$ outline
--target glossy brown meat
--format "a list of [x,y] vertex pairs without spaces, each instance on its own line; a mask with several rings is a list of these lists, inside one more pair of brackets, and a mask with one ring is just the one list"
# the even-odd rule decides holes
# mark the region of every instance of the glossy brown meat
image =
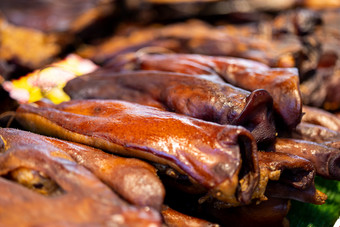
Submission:
[[86,144],[116,153],[150,160],[154,162],[168,165],[180,172],[185,174],[208,190],[214,196],[224,201],[234,204],[240,204],[249,203],[254,189],[258,181],[258,170],[256,150],[256,144],[251,134],[242,127],[215,124],[173,113],[158,110],[154,108],[121,101],[99,100],[75,100],[56,105],[39,102],[32,104],[22,105],[18,108],[16,116],[18,121],[28,129],[42,133]]
[[94,175],[84,167],[79,165],[66,153],[53,147],[43,147],[35,145],[23,145],[7,147],[6,141],[0,138],[1,143],[0,158],[0,192],[2,196],[0,198],[0,221],[2,226],[48,226],[52,223],[56,226],[130,226],[161,226],[161,219],[159,214],[151,209],[139,208],[129,205],[121,199],[108,187],[104,184]]
[[316,173],[321,176],[332,179],[340,180],[340,150],[321,144],[313,142],[301,140],[289,139],[277,138],[275,146],[275,151],[285,153],[296,155],[304,158],[312,162],[316,169]]
[[174,210],[167,206],[163,206],[161,213],[163,217],[165,224],[170,227],[180,227],[178,226],[185,227],[217,227],[220,225],[211,223],[205,220],[186,215],[177,211]]
[[212,81],[208,80],[203,77],[191,76],[185,74],[156,71],[137,71],[121,73],[115,73],[104,70],[76,78],[68,82],[64,89],[67,94],[73,99],[116,99],[134,102],[140,104],[158,107],[197,118],[222,124],[230,124],[243,126],[252,132],[257,142],[264,147],[273,144],[276,132],[273,119],[272,106],[272,99],[266,91],[262,90],[256,90],[251,93],[223,82]]
[[5,149],[10,149],[11,147],[32,145],[43,148],[41,149],[60,150],[66,153],[72,157],[72,159],[89,170],[126,200],[133,204],[144,206],[150,206],[159,210],[160,209],[164,199],[165,191],[162,184],[157,176],[155,168],[144,162],[139,160],[128,158],[123,158],[108,154],[100,150],[90,147],[49,137],[39,135],[24,131],[14,129],[4,128],[0,130],[0,135],[2,139],[6,144]]
[[112,70],[116,71],[129,70],[156,70],[187,73],[193,75],[209,74],[218,75],[227,82],[241,88],[252,91],[258,89],[265,89],[273,96],[274,108],[279,118],[278,122],[284,121],[284,127],[293,128],[301,121],[301,116],[302,102],[299,87],[299,78],[298,71],[293,68],[271,68],[261,63],[249,60],[227,57],[216,57],[199,55],[177,54],[139,54],[134,58],[127,54],[127,59],[120,57],[107,66]]
[[340,132],[340,118],[333,114],[325,110],[314,107],[307,106],[303,106],[302,110],[304,114],[302,118],[302,122],[305,122],[314,124],[322,126],[335,131]]
[[296,129],[293,130],[290,136],[294,139],[305,140],[320,143],[328,142],[333,141],[340,141],[340,132],[335,131],[319,125],[307,123],[305,122],[301,122],[301,123],[297,125]]
[[327,196],[316,189],[314,184],[315,170],[313,164],[308,160],[295,155],[279,152],[259,152],[258,154],[261,177],[260,178],[260,187],[263,180],[270,180],[265,190],[265,196],[290,199],[317,204],[324,204]]

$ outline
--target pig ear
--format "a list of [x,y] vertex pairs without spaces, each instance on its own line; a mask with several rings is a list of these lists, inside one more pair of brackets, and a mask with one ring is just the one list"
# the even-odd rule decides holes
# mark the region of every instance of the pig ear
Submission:
[[274,143],[276,136],[276,131],[274,122],[273,109],[273,101],[271,95],[267,91],[262,89],[259,89],[252,92],[247,98],[245,107],[241,113],[231,124],[240,125],[244,127],[250,131],[253,135],[258,144],[259,149],[265,149],[272,147]]
[[[47,146],[41,146],[36,145],[25,145],[13,146],[4,153],[0,155],[0,192],[2,196],[0,200],[0,204],[2,208],[2,214],[7,214],[0,217],[0,223],[11,223],[10,226],[14,223],[25,221],[25,224],[37,226],[46,222],[60,222],[65,223],[69,222],[86,223],[111,223],[114,225],[130,225],[141,222],[146,224],[159,226],[161,221],[159,215],[151,209],[147,210],[129,205],[118,197],[111,189],[104,184],[94,175],[84,167],[79,165],[67,154],[59,150],[57,156],[55,147]],[[21,216],[12,221],[13,212],[19,212]],[[121,215],[120,220],[113,220],[112,215]],[[6,220],[2,220],[4,216],[6,216]],[[39,213],[39,218],[35,217]]]

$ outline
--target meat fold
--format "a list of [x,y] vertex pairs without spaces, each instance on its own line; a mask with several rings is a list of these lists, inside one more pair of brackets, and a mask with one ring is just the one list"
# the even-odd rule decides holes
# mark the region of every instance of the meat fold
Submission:
[[50,226],[52,222],[54,226],[82,226],[87,225],[122,226],[161,226],[161,219],[159,214],[151,209],[140,208],[130,205],[121,199],[114,192],[83,166],[79,165],[64,151],[50,147],[44,147],[33,144],[7,147],[6,141],[1,138],[0,163],[0,192],[2,196],[0,198],[0,221],[3,226]]
[[[325,194],[317,190],[314,185],[315,169],[313,163],[304,158],[302,158],[296,155],[279,152],[258,152],[260,171],[260,182],[258,190],[265,190],[265,196],[272,197],[299,200],[299,201],[317,204],[323,204],[327,198]],[[263,181],[270,181],[267,183],[263,184]],[[267,185],[265,188],[261,185]]]
[[274,143],[276,133],[273,116],[272,107],[272,97],[264,90],[259,89],[251,92],[235,87],[222,81],[210,80],[204,76],[190,76],[185,74],[159,71],[138,71],[117,73],[113,73],[109,70],[102,70],[76,78],[68,82],[64,89],[67,94],[73,99],[115,99],[129,101],[141,104],[160,108],[187,115],[196,118],[214,122],[221,124],[227,124],[240,125],[251,131],[257,142],[264,149]]
[[7,128],[1,128],[0,135],[3,141],[6,145],[4,149],[10,149],[11,147],[32,146],[39,147],[39,149],[48,149],[55,152],[50,154],[58,156],[59,152],[68,154],[74,161],[88,169],[107,185],[130,203],[141,206],[149,206],[154,208],[160,210],[164,200],[165,190],[157,176],[156,169],[143,161],[131,158],[123,158],[109,154],[97,149],[83,145],[57,139],[19,130]]
[[146,159],[150,161],[170,166],[179,172],[186,175],[194,182],[202,186],[213,196],[228,203],[237,205],[249,203],[254,189],[258,182],[258,166],[255,140],[249,131],[240,126],[220,125],[149,107],[122,101],[106,100],[75,100],[56,105],[40,102],[22,105],[17,109],[16,118],[24,127],[37,132],[97,147],[114,153]]
[[292,139],[284,138],[277,138],[275,146],[275,151],[279,152],[296,155],[304,158],[310,161],[314,164],[317,174],[326,178],[340,180],[340,150],[326,145],[308,141]]
[[253,91],[257,89],[265,89],[273,96],[274,109],[278,118],[277,122],[283,127],[294,128],[300,122],[302,115],[302,101],[299,88],[299,75],[296,68],[271,68],[259,62],[244,59],[229,57],[219,57],[190,54],[144,54],[138,53],[135,57],[131,57],[131,54],[126,55],[125,60],[122,55],[113,60],[107,67],[114,71],[131,70],[155,70],[175,72],[180,72],[195,75],[208,74],[219,75],[220,78],[229,83],[246,90]]

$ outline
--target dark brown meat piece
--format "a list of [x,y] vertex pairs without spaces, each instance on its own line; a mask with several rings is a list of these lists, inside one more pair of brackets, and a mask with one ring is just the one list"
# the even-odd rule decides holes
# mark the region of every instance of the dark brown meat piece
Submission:
[[217,227],[220,225],[211,223],[205,220],[200,219],[195,217],[189,216],[174,210],[167,206],[163,206],[162,210],[162,214],[165,224],[170,227],[180,227],[178,226],[185,227]]
[[[269,197],[273,197],[291,199],[317,204],[324,204],[327,196],[316,189],[314,184],[315,170],[314,165],[309,161],[296,155],[284,153],[280,151],[278,152],[258,152],[260,170],[261,176],[259,185],[261,186],[261,181],[268,180],[270,181],[265,189],[265,195]],[[259,187],[260,191],[261,187]]]
[[168,165],[204,187],[214,196],[226,202],[237,205],[249,203],[254,189],[258,182],[258,171],[256,147],[255,141],[249,131],[240,126],[220,125],[169,112],[158,110],[154,108],[121,101],[97,100],[75,100],[56,105],[40,102],[20,106],[17,111],[16,118],[22,125],[31,130],[104,149],[115,153],[142,158],[158,163]]
[[303,106],[302,110],[304,114],[303,113],[302,122],[304,122],[319,125],[335,131],[340,132],[340,118],[334,114],[331,113],[325,110],[319,108],[307,106]]
[[139,208],[129,205],[121,199],[108,187],[84,167],[79,165],[66,153],[53,147],[43,147],[35,145],[28,145],[12,146],[7,149],[6,141],[0,138],[1,143],[0,158],[0,191],[1,195],[0,200],[0,221],[3,226],[50,226],[52,222],[56,226],[77,226],[92,225],[115,226],[161,226],[161,219],[158,213],[150,209]]
[[279,118],[278,122],[284,122],[284,127],[293,128],[300,122],[301,116],[302,102],[299,87],[299,76],[296,69],[280,68],[271,68],[261,63],[249,60],[227,57],[215,57],[199,55],[177,54],[138,54],[134,57],[128,54],[125,60],[121,55],[118,59],[114,59],[107,67],[114,71],[133,70],[156,70],[187,73],[193,75],[209,74],[218,75],[227,82],[241,88],[252,91],[258,89],[265,89],[273,96],[274,108]]
[[332,179],[340,180],[340,150],[326,145],[302,140],[288,139],[278,138],[276,141],[275,148],[277,152],[286,153],[296,155],[304,158],[312,162],[316,169],[317,174],[324,177]]
[[103,70],[76,78],[68,82],[64,89],[73,99],[117,99],[124,100],[146,105],[158,107],[197,118],[222,124],[230,124],[243,126],[252,132],[257,142],[264,148],[269,145],[272,145],[275,139],[276,133],[273,119],[272,106],[272,97],[264,90],[256,90],[251,93],[223,82],[213,81],[197,76],[193,77],[185,74],[156,71],[146,71],[119,73],[113,73],[109,70]]
[[235,226],[246,227],[250,226],[259,227],[266,227],[277,226],[284,227],[289,226],[288,222],[285,218],[290,208],[290,204],[289,200],[285,199],[274,198],[270,198],[266,201],[264,201],[259,204],[252,203],[251,205],[232,208],[225,207],[219,202],[206,206],[204,215],[208,215],[210,220],[214,221],[218,223],[222,226]]
[[0,130],[0,136],[6,145],[5,149],[9,149],[13,147],[33,145],[42,149],[47,149],[59,151],[67,153],[75,161],[88,169],[100,179],[130,203],[141,206],[150,206],[159,210],[160,209],[164,199],[165,191],[162,184],[157,176],[155,168],[142,161],[130,158],[121,158],[87,146],[43,136],[15,129],[4,128]]
[[301,122],[301,123],[297,125],[296,129],[293,130],[288,137],[290,137],[294,139],[305,140],[320,143],[335,141],[340,141],[340,132],[335,131],[319,125],[307,123],[305,122]]

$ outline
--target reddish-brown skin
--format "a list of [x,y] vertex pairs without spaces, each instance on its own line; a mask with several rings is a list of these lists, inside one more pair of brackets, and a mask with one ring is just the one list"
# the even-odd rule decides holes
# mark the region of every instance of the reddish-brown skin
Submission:
[[[258,169],[256,151],[256,144],[251,134],[242,127],[215,124],[173,113],[159,110],[154,108],[121,101],[101,100],[75,100],[56,105],[39,102],[32,104],[21,105],[17,111],[16,117],[19,122],[31,130],[98,147],[116,153],[148,159],[154,162],[169,165],[215,193],[216,197],[231,203],[249,203],[252,192],[258,181]],[[245,190],[237,192],[239,197],[234,197],[239,184],[239,177],[247,181]]]
[[143,206],[150,206],[159,210],[164,200],[165,190],[156,173],[156,169],[150,165],[142,161],[131,158],[123,158],[109,154],[97,149],[83,145],[65,141],[28,132],[14,129],[4,128],[0,130],[0,135],[6,144],[6,150],[12,147],[21,146],[34,145],[43,149],[47,149],[65,152],[72,157],[72,159],[89,170],[126,200],[133,204]]
[[289,139],[277,138],[275,146],[275,150],[278,152],[293,154],[304,158],[312,162],[316,169],[317,174],[327,178],[333,179],[340,180],[340,150],[326,145],[308,141],[301,140]]
[[[129,205],[121,199],[108,187],[100,181],[97,177],[84,167],[73,161],[71,157],[66,153],[53,147],[45,147],[34,145],[29,145],[11,146],[8,150],[6,142],[1,139],[0,166],[0,191],[1,195],[0,200],[0,223],[4,226],[48,226],[52,224],[56,226],[154,226],[161,226],[161,219],[159,214],[151,209],[139,208]],[[60,190],[58,194],[52,194],[42,195],[17,183],[5,178],[13,172],[23,168],[46,177],[57,184]],[[39,184],[35,186],[40,188]]]
[[303,106],[303,112],[304,114],[302,118],[302,122],[305,122],[314,124],[322,126],[335,131],[340,132],[340,118],[334,114],[319,108],[307,106]]
[[179,212],[174,210],[167,206],[163,206],[161,213],[163,217],[164,221],[165,224],[170,227],[179,227],[177,226],[186,227],[216,227],[220,226],[218,224],[214,224],[205,220],[190,216]]
[[[125,59],[122,57],[113,61],[107,67],[114,71],[129,70],[157,70],[187,73],[193,75],[209,74],[214,76],[218,75],[227,82],[244,89],[252,91],[258,89],[265,89],[272,95],[275,109],[280,119],[284,122],[284,127],[293,128],[300,122],[302,115],[302,102],[299,87],[299,77],[297,69],[293,68],[271,68],[261,63],[249,60],[229,57],[217,57],[188,54],[139,54],[134,58]],[[120,61],[125,61],[125,65]]]
[[117,73],[113,73],[109,70],[102,70],[100,71],[76,78],[68,82],[64,89],[67,94],[73,99],[116,99],[134,102],[140,104],[153,106],[183,114],[193,117],[222,124],[230,124],[243,126],[252,132],[257,142],[266,145],[274,143],[276,133],[272,110],[272,97],[264,90],[257,90],[251,93],[223,82],[211,81],[202,76],[201,77],[178,73],[157,71],[138,71]]
[[308,160],[295,155],[279,152],[258,152],[260,171],[264,171],[274,172],[278,170],[281,171],[279,180],[270,180],[266,188],[266,196],[273,197],[291,199],[317,204],[321,204],[325,203],[327,196],[321,192],[316,189],[314,184],[315,170],[313,164]]

